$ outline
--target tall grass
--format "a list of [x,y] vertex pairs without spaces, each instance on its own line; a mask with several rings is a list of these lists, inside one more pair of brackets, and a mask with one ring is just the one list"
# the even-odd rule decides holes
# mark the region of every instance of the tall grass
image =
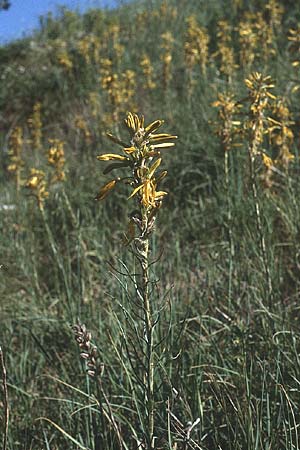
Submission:
[[[1,285],[0,342],[4,357],[0,372],[8,372],[0,396],[1,438],[7,428],[6,388],[7,384],[10,416],[7,449],[73,448],[98,449],[164,448],[169,449],[299,449],[299,182],[299,39],[298,35],[299,5],[293,2],[217,0],[202,4],[185,0],[169,1],[135,2],[112,11],[90,10],[82,16],[64,9],[58,18],[46,16],[33,36],[0,48],[1,82],[0,96],[1,146],[0,243]],[[163,187],[168,193],[156,219],[155,231],[149,238],[148,264],[144,267],[124,243],[128,218],[139,219],[136,208],[126,201],[132,189],[114,189],[102,204],[94,201],[97,191],[113,178],[95,156],[114,152],[114,144],[106,139],[107,130],[121,140],[125,139],[122,121],[128,110],[144,114],[149,121],[163,116],[168,133],[179,136],[176,149],[163,154],[168,174]],[[258,101],[253,78],[272,76],[272,95]],[[140,310],[135,303],[141,282],[140,271],[144,271],[144,305]],[[36,179],[30,169],[43,171],[42,184]],[[64,155],[59,160],[58,146],[64,146]],[[120,178],[125,177],[126,167],[119,167]],[[224,55],[231,55],[232,65],[227,64]],[[89,375],[96,370],[98,382]],[[78,356],[78,343],[85,357]],[[153,320],[145,320],[147,309]]]

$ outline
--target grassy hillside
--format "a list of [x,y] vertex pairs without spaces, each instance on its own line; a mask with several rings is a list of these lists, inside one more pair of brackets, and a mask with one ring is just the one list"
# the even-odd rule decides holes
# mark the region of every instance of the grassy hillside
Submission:
[[[299,128],[300,7],[297,2],[270,0],[192,0],[136,1],[112,11],[91,9],[82,16],[62,8],[59,17],[42,17],[39,29],[33,35],[0,48],[0,143],[1,147],[0,198],[0,341],[6,369],[9,407],[8,449],[148,449],[299,450],[300,397],[299,266],[300,245]],[[158,181],[165,173],[154,176],[134,156],[142,147],[138,140],[143,113],[146,125],[161,118],[165,122],[156,133],[168,133],[177,145],[168,149],[146,142],[146,165],[163,158],[160,167],[168,172],[158,189]],[[122,157],[110,173],[109,162],[97,161],[97,155],[117,153],[116,139],[124,142]],[[138,236],[139,220],[152,213],[156,218],[154,231]],[[6,401],[5,390],[0,391],[0,431],[5,437]],[[149,238],[146,282],[139,245]],[[137,127],[129,140],[124,120],[135,116]],[[128,170],[133,170],[136,179],[129,178]],[[151,321],[147,321],[147,296]],[[143,187],[137,182],[147,176]],[[127,202],[134,188],[139,189]]]

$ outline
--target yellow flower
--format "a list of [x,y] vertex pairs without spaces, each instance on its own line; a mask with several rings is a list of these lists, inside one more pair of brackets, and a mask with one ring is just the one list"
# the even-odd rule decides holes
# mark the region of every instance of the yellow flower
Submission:
[[141,204],[148,210],[157,208],[160,204],[161,199],[168,193],[161,191],[157,191],[157,185],[165,176],[167,172],[163,171],[155,178],[154,174],[162,162],[159,150],[170,148],[174,146],[174,141],[178,137],[166,133],[154,134],[163,124],[163,120],[155,120],[145,127],[144,120],[144,116],[129,112],[124,122],[130,137],[130,143],[125,142],[119,138],[107,132],[108,138],[122,147],[123,154],[107,153],[96,157],[101,161],[113,161],[103,172],[108,173],[115,169],[127,167],[131,167],[131,173],[129,177],[119,178],[112,180],[102,187],[96,199],[100,200],[104,199],[115,186],[119,180],[134,187],[129,197],[130,199],[138,193]]
[[97,158],[98,160],[103,161],[107,161],[111,160],[116,161],[129,161],[129,158],[127,158],[124,156],[116,154],[105,154],[103,155],[98,155]]
[[64,168],[65,164],[64,149],[64,142],[57,139],[49,139],[50,147],[48,151],[48,163],[55,169],[55,173],[52,178],[52,183],[65,180],[65,175]]
[[30,174],[26,183],[25,182],[25,187],[31,190],[33,194],[37,199],[39,208],[42,210],[45,199],[49,196],[49,192],[46,189],[45,172],[42,171],[34,168],[32,168],[30,172]]
[[265,167],[269,169],[270,168],[274,166],[273,160],[267,155],[264,153],[262,153],[262,160]]

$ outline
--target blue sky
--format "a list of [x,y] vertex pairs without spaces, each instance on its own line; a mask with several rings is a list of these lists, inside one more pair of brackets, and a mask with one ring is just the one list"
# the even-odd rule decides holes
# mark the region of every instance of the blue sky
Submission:
[[7,11],[0,11],[0,44],[23,36],[38,26],[39,22],[38,17],[50,11],[57,12],[57,5],[64,5],[71,9],[79,9],[81,12],[90,7],[100,6],[105,7],[117,6],[118,0],[11,0],[11,8]]

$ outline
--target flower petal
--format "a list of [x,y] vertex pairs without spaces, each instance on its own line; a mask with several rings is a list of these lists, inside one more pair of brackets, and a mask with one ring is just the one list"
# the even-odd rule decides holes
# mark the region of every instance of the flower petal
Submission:
[[116,154],[104,154],[102,155],[98,155],[97,158],[98,160],[103,161],[107,161],[111,160],[116,161],[124,161],[128,160],[128,158],[124,156]]
[[100,190],[98,194],[95,198],[97,200],[103,200],[115,186],[118,180],[119,179],[113,179],[104,185]]

